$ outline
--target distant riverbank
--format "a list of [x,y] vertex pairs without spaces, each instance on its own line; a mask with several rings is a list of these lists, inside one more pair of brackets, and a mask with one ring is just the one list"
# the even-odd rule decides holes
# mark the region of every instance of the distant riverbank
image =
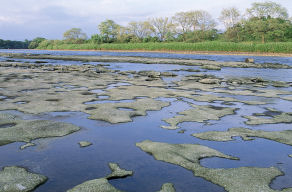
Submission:
[[37,49],[60,50],[71,50],[110,51],[114,51],[145,52],[160,52],[169,53],[192,54],[203,54],[238,55],[244,55],[267,56],[283,56],[292,57],[292,42],[287,42],[267,43],[263,44],[259,43],[244,43],[222,42],[212,42],[190,43],[174,42],[172,43],[135,43],[107,44],[55,44],[51,43],[47,44],[42,44]]

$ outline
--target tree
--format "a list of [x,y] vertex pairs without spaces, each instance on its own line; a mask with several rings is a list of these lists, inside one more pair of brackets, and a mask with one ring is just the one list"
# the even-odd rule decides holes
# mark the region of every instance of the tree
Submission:
[[34,49],[37,48],[42,41],[46,40],[47,39],[40,37],[36,37],[38,38],[33,39],[29,44],[28,48],[30,49]]
[[117,24],[112,20],[106,20],[98,25],[98,28],[102,37],[104,38],[104,42],[109,42],[107,43],[114,42],[116,39],[118,34],[119,28],[120,26]]
[[227,8],[222,10],[219,19],[224,25],[226,29],[233,27],[235,24],[239,22],[240,18],[240,13],[238,9],[234,7],[230,7],[232,8]]
[[85,42],[83,41],[87,39],[87,35],[85,33],[84,34],[80,28],[73,28],[67,31],[63,34],[64,39],[68,42],[76,43],[80,43]]
[[150,36],[153,30],[151,24],[150,25],[149,21],[137,22],[133,21],[128,24],[127,29],[129,34],[134,36],[139,40],[141,40],[147,37],[148,36]]
[[203,10],[193,11],[194,17],[193,15],[194,21],[193,26],[194,24],[194,30],[197,29],[204,31],[213,30],[216,25],[216,23],[210,14],[206,11]]
[[182,12],[176,13],[173,17],[173,19],[175,23],[180,29],[182,34],[184,33],[191,32],[193,28],[193,24],[195,19],[192,17],[194,16],[193,12],[189,11],[190,12]]
[[174,35],[176,27],[176,25],[167,17],[163,18],[162,17],[158,18],[154,18],[150,20],[151,28],[154,34],[154,36],[158,37],[160,41],[165,41],[168,34],[168,37]]
[[250,17],[256,17],[260,18],[264,17],[266,18],[270,17],[273,18],[277,18],[288,19],[288,14],[287,9],[283,7],[279,4],[271,1],[267,1],[262,3],[259,2],[253,3],[251,8],[247,9],[247,15]]

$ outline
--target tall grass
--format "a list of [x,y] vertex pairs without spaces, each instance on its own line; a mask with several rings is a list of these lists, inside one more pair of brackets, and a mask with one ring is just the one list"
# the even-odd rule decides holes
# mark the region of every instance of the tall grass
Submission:
[[213,51],[236,52],[255,52],[278,53],[292,53],[292,42],[283,42],[267,43],[263,44],[259,43],[243,42],[244,43],[224,42],[213,41],[211,42],[189,43],[178,42],[164,43],[127,43],[115,44],[111,43],[103,44],[58,44],[55,45],[51,44],[47,44],[44,46],[39,46],[38,49],[61,49],[84,50],[137,50],[144,51],[142,50],[149,51]]

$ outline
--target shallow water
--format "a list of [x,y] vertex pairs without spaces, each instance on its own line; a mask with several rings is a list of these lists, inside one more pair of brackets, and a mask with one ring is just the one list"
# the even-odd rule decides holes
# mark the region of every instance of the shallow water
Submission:
[[[158,191],[164,182],[172,182],[178,192],[226,191],[223,188],[201,178],[193,176],[192,172],[178,166],[155,160],[152,156],[139,149],[135,144],[144,140],[172,143],[195,143],[207,146],[229,155],[240,158],[240,160],[230,160],[219,158],[210,158],[201,160],[202,165],[211,168],[235,168],[244,166],[269,167],[273,166],[278,168],[286,174],[277,178],[272,182],[271,187],[275,189],[281,189],[287,187],[292,187],[292,158],[287,156],[292,153],[292,147],[287,145],[264,139],[257,138],[252,141],[244,141],[237,137],[234,141],[224,142],[203,141],[190,135],[194,133],[210,131],[225,131],[233,127],[241,127],[271,131],[276,131],[292,129],[291,124],[270,124],[253,126],[245,124],[246,119],[241,116],[265,112],[268,106],[284,112],[291,112],[291,102],[280,98],[272,98],[223,94],[215,95],[231,97],[244,101],[266,101],[267,105],[248,105],[238,102],[230,102],[234,105],[225,105],[223,101],[201,102],[186,98],[157,98],[157,100],[172,102],[170,106],[164,108],[160,111],[149,111],[146,116],[134,117],[132,122],[128,123],[112,124],[101,121],[86,119],[90,115],[80,112],[55,112],[36,115],[24,114],[17,111],[6,111],[20,116],[25,119],[40,119],[67,122],[82,127],[80,131],[64,137],[41,139],[32,141],[38,145],[22,150],[18,148],[25,143],[17,142],[0,147],[0,168],[13,165],[25,167],[32,171],[46,176],[50,179],[44,184],[38,187],[35,191],[40,192],[65,191],[85,181],[103,177],[110,173],[108,162],[118,163],[122,168],[135,171],[133,176],[121,179],[110,180],[111,184],[121,190],[132,192],[141,191],[145,192]],[[210,105],[218,107],[231,107],[237,109],[235,114],[226,116],[218,120],[212,120],[204,123],[190,122],[185,122],[178,125],[182,129],[174,130],[161,129],[161,125],[169,125],[162,120],[178,115],[177,113],[191,108],[189,104],[202,105]],[[210,56],[151,53],[129,53],[57,51],[19,50],[5,50],[6,52],[45,53],[49,54],[108,55],[114,55],[183,58],[208,58],[206,59],[240,61],[244,56]],[[292,70],[249,69],[223,68],[221,71],[215,71],[201,70],[205,73],[223,77],[231,76],[238,77],[252,77],[259,76],[265,79],[287,81],[292,82]],[[178,65],[171,65],[115,63],[107,63],[110,69],[125,71],[129,70],[140,71],[145,70],[170,71],[180,75],[174,78],[163,78],[169,84],[173,80],[178,80],[184,76],[203,72],[172,71],[183,69],[199,69],[199,67],[193,67]],[[88,106],[99,103],[133,102],[134,100],[109,101],[106,95],[106,89],[114,89],[120,86],[132,86],[128,83],[115,81],[106,88],[87,90],[98,95],[96,101],[87,102]],[[268,61],[278,63],[292,64],[292,58],[268,57],[255,57],[257,62]],[[78,87],[67,84],[59,87],[71,90],[80,89],[86,89],[86,87]],[[85,148],[80,148],[77,142],[81,141],[88,141],[94,144]],[[0,102],[5,102],[6,97],[1,95],[0,88]],[[285,91],[292,91],[291,87],[287,87]],[[120,110],[133,110],[128,108],[120,108]],[[184,128],[185,133],[177,133]],[[69,64],[81,64],[69,61]],[[20,100],[19,105],[24,104]]]

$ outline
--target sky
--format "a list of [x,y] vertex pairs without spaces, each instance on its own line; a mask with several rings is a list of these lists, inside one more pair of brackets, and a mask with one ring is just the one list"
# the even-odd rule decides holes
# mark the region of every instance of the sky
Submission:
[[[117,23],[125,26],[132,21],[141,21],[156,17],[171,17],[176,13],[181,11],[200,10],[207,10],[216,20],[220,15],[222,8],[237,7],[243,14],[248,7],[254,2],[264,2],[264,0],[0,0],[0,39],[9,40],[22,40],[26,39],[31,40],[37,37],[43,37],[49,39],[62,39],[63,33],[72,28],[81,28],[89,37],[93,34],[98,33],[97,27],[99,23],[107,19],[112,19]],[[287,8],[289,15],[292,16],[292,0],[272,0]],[[219,24],[218,28],[223,26]]]

